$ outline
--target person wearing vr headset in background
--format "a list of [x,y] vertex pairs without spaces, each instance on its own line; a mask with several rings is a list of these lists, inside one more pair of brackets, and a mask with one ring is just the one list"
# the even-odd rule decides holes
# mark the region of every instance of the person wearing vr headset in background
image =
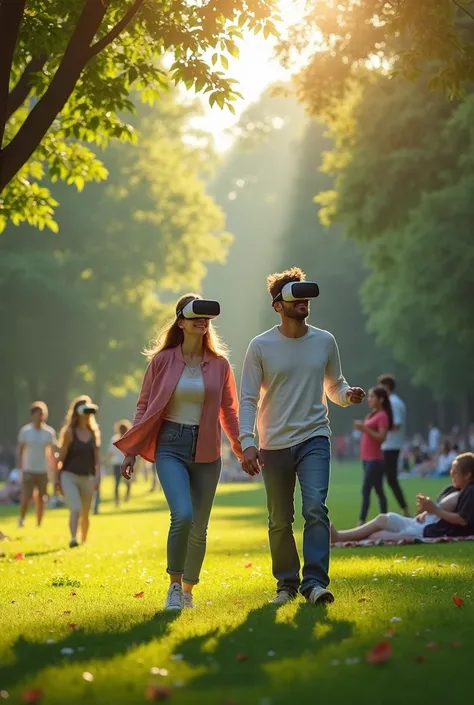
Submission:
[[165,604],[166,610],[180,610],[184,607],[194,607],[192,589],[198,583],[206,548],[207,527],[221,470],[221,424],[238,458],[243,459],[239,438],[238,399],[234,376],[227,357],[227,350],[210,322],[221,312],[218,302],[205,300],[192,293],[181,297],[176,306],[176,318],[159,334],[155,343],[146,353],[149,360],[138,402],[132,428],[114,443],[126,456],[121,467],[125,479],[130,479],[138,455],[150,462],[156,462],[157,474],[170,509],[171,521],[167,546],[167,570],[170,582]]
[[[269,516],[269,538],[274,576],[277,580],[277,594],[272,603],[283,604],[295,598],[299,591],[311,604],[333,602],[334,598],[328,587],[330,531],[326,502],[330,472],[330,434],[326,397],[340,406],[361,402],[366,394],[361,388],[349,386],[342,374],[339,353],[335,338],[328,332],[306,324],[309,313],[309,300],[320,295],[317,284],[306,281],[304,272],[295,267],[268,277],[267,284],[274,310],[280,315],[281,324],[251,340],[244,362],[241,385],[240,417],[241,441],[244,458],[242,467],[250,476],[262,471],[266,491]],[[304,567],[300,581],[300,562],[293,533],[294,511],[294,497],[296,477],[300,483],[304,521],[303,544]],[[258,411],[259,450],[256,445],[255,426]]]
[[86,542],[89,526],[89,515],[94,492],[99,489],[100,477],[100,430],[95,416],[98,408],[92,401],[89,396],[83,395],[74,400],[71,404],[60,432],[58,445],[59,449],[58,465],[60,471],[56,478],[56,488],[63,493],[65,500],[70,512],[69,525],[71,536],[69,546],[73,548],[78,546],[77,535],[80,520],[82,544]]

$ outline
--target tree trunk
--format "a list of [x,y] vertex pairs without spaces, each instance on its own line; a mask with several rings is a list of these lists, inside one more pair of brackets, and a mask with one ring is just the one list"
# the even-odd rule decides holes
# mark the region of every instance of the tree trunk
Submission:
[[442,431],[446,431],[446,421],[445,404],[445,400],[438,400],[437,405],[437,420],[438,426]]
[[71,95],[83,69],[90,57],[90,45],[100,26],[107,9],[108,4],[102,0],[87,0],[80,16],[60,64],[47,90],[31,111],[17,134],[1,153],[0,174],[0,192],[14,177],[32,155]]
[[463,440],[467,439],[469,431],[470,420],[469,407],[469,395],[466,391],[461,397],[459,401],[460,428],[460,435]]
[[2,172],[2,148],[6,122],[8,105],[10,77],[13,58],[20,26],[26,4],[26,0],[10,0],[6,1],[0,1],[0,179]]
[[59,367],[55,369],[54,376],[46,383],[45,400],[48,405],[49,411],[49,419],[50,423],[55,429],[59,429],[62,424],[68,410],[69,402],[70,381],[72,376],[72,369],[67,369]]
[[0,398],[0,444],[15,445],[18,432],[18,419],[17,386],[14,371],[10,369],[5,369],[2,378],[2,382]]

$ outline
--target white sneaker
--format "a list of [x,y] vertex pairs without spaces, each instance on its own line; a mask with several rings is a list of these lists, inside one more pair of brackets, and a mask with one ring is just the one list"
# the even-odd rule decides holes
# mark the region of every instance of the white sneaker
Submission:
[[282,590],[277,593],[276,597],[272,600],[271,599],[271,604],[283,605],[295,599],[295,597],[293,594],[286,590]]
[[18,528],[24,528],[24,520],[20,518],[19,517],[17,524]]
[[329,604],[334,602],[334,595],[330,591],[326,589],[321,586],[317,585],[311,591],[308,597],[307,596],[307,601],[313,604]]
[[188,609],[189,608],[195,608],[195,603],[194,603],[192,594],[188,592],[183,591],[183,604],[184,608]]
[[178,610],[182,610],[184,606],[184,601],[182,587],[177,583],[171,584],[167,594],[165,605],[165,610],[170,611]]

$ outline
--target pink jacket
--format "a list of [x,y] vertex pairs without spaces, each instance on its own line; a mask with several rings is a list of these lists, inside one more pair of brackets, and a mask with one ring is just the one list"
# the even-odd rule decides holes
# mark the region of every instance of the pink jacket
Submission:
[[[113,444],[127,455],[139,455],[149,462],[155,462],[157,440],[166,407],[176,387],[185,366],[181,346],[160,351],[148,365],[137,404],[136,414],[131,429]],[[200,420],[195,462],[212,462],[219,458],[221,451],[221,423],[231,443],[234,452],[240,460],[242,453],[239,440],[238,399],[234,375],[227,359],[216,357],[205,348],[202,368],[205,390],[205,395]]]

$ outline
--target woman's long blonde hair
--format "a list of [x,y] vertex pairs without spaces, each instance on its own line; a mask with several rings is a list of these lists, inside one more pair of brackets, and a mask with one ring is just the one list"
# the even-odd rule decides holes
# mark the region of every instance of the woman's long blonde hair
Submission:
[[[79,425],[79,416],[77,413],[77,408],[82,404],[89,404],[93,402],[90,397],[86,395],[82,395],[75,398],[71,403],[67,413],[62,427],[59,436],[58,446],[61,447],[63,444],[65,436],[68,430],[71,429],[71,431]],[[93,435],[96,447],[100,447],[101,442],[100,429],[94,414],[87,415],[88,423],[87,425]]]
[[[150,362],[158,353],[164,350],[180,346],[183,342],[184,338],[184,332],[178,324],[179,317],[175,317],[166,324],[159,332],[154,339],[149,347],[144,350],[144,354]],[[203,345],[212,354],[216,357],[228,359],[229,353],[228,347],[222,340],[210,320],[208,328],[203,338]],[[199,295],[192,293],[188,293],[181,297],[176,304],[176,311],[178,311],[188,303],[196,299],[201,299]]]

